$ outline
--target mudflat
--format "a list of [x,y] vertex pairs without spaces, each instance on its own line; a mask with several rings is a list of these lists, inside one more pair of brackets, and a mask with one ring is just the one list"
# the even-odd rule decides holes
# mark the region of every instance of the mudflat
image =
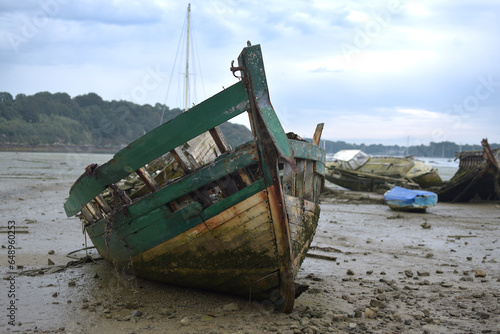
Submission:
[[[236,297],[205,291],[181,288],[144,280],[116,270],[112,265],[103,261],[93,249],[83,250],[92,243],[85,239],[79,219],[65,217],[63,204],[73,182],[89,163],[104,163],[111,155],[88,154],[63,154],[2,152],[0,162],[0,247],[0,298],[2,305],[0,316],[0,333],[10,333],[277,333],[499,333],[500,326],[500,202],[458,204],[440,203],[423,214],[391,211],[384,203],[381,195],[336,190],[326,191],[323,196],[321,218],[313,244],[298,276],[297,283],[310,286],[296,301],[292,314],[276,313],[265,304]],[[77,261],[89,254],[94,261]],[[8,228],[13,225],[16,231],[14,239]]]

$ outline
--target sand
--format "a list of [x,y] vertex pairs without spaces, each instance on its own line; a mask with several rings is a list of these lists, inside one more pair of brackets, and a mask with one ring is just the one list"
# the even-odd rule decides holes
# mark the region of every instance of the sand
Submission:
[[[103,260],[64,267],[72,260],[65,255],[71,252],[77,257],[85,257],[85,240],[79,219],[65,217],[62,206],[72,183],[88,163],[108,161],[109,155],[30,154],[0,153],[0,213],[0,274],[0,299],[2,303],[0,333],[200,333],[367,333],[498,333],[500,329],[500,203],[438,204],[425,214],[393,212],[384,204],[381,195],[336,190],[325,193],[322,199],[322,213],[313,245],[296,281],[310,286],[298,299],[291,314],[276,313],[264,305],[236,297],[204,291],[175,287],[139,279],[118,271]],[[9,221],[15,221],[16,231],[15,269],[9,269],[7,225]],[[10,325],[9,303],[15,304],[14,326]],[[88,253],[97,260],[98,255],[93,249]]]

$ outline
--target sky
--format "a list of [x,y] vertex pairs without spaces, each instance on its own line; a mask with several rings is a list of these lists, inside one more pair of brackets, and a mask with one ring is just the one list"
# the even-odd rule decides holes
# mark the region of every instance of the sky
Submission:
[[[36,0],[16,1],[0,0],[0,92],[31,95],[42,91],[67,93],[73,97],[93,92],[108,100],[126,100],[141,104],[166,103],[170,108],[183,107],[182,79],[185,75],[185,39],[187,9],[190,2],[190,82],[192,87],[189,104],[198,103],[238,81],[229,70],[231,61],[236,59],[246,43],[261,44],[271,100],[285,130],[294,132],[303,137],[311,137],[317,123],[325,123],[322,139],[370,144],[426,145],[431,142],[451,141],[460,144],[479,144],[484,137],[491,143],[500,143],[500,2],[496,0],[442,0],[438,1],[380,0],[363,1],[343,0],[269,0],[265,1],[205,0],[180,1],[176,0]],[[235,122],[249,124],[241,116]]]

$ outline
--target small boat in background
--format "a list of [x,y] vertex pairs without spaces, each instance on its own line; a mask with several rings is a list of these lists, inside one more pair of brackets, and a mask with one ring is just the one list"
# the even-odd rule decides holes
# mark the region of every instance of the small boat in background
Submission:
[[334,155],[334,161],[326,163],[327,169],[325,177],[328,181],[345,188],[357,191],[371,191],[388,190],[394,185],[413,189],[424,188],[441,185],[442,181],[436,169],[422,161],[409,157],[402,158],[398,157],[370,156],[361,150],[341,150]]
[[[295,278],[315,234],[320,212],[319,199],[324,181],[325,150],[318,146],[324,124],[319,124],[310,143],[292,134],[285,133],[271,104],[260,45],[249,46],[238,57],[239,66],[230,66],[238,82],[147,133],[114,155],[113,159],[102,165],[90,164],[76,181],[64,206],[67,216],[79,214],[85,229],[101,256],[116,266],[144,278],[181,286],[205,289],[239,295],[273,304],[278,311],[291,312],[296,298]],[[241,114],[248,114],[254,139],[234,149],[228,144],[217,126]]]
[[387,204],[391,209],[399,211],[408,211],[425,212],[427,208],[436,205],[438,197],[435,193],[427,191],[407,189],[397,186],[385,193],[384,197]]
[[438,195],[441,201],[452,202],[467,202],[474,199],[483,200],[500,200],[500,172],[499,168],[500,162],[500,148],[495,149],[491,149],[486,138],[481,143],[483,147],[483,151],[465,151],[456,154],[456,158],[459,159],[459,169],[451,179],[439,188],[433,189]]

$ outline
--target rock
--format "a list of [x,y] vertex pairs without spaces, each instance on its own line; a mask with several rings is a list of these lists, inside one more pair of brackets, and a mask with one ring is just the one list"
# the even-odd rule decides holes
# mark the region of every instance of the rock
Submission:
[[429,224],[426,222],[422,223],[420,226],[424,229],[429,229],[431,228],[431,224]]
[[387,306],[386,304],[381,301],[374,299],[373,298],[370,302],[370,305],[373,307],[382,308],[386,308]]
[[48,259],[48,265],[52,266],[53,264],[54,266],[54,262],[50,259]]
[[484,292],[474,292],[472,295],[472,297],[476,298],[480,298],[484,297]]
[[76,282],[74,281],[70,281],[69,283],[68,281],[68,286],[71,287],[72,287],[76,286]]
[[231,303],[223,306],[223,311],[230,312],[238,311],[239,309],[239,305],[236,303]]
[[55,254],[55,251],[53,250],[51,250],[47,252],[49,253],[47,254],[51,255]]
[[410,270],[405,270],[404,272],[407,277],[409,278],[413,277],[413,272]]
[[376,314],[372,309],[368,308],[366,308],[364,314],[366,318],[373,319],[375,318]]
[[476,269],[475,272],[475,277],[486,277],[486,272],[480,269]]
[[352,275],[350,276],[355,275],[354,271],[352,269],[348,269],[346,273],[348,274],[346,275]]
[[143,313],[142,312],[138,310],[135,310],[131,312],[131,316],[134,317],[141,317]]
[[478,312],[477,315],[482,319],[489,319],[490,315],[488,313],[482,312]]
[[420,277],[426,277],[430,276],[430,273],[429,272],[425,272],[417,271],[417,275]]
[[343,322],[347,320],[347,317],[345,315],[341,314],[334,314],[332,318],[332,321],[335,322]]

